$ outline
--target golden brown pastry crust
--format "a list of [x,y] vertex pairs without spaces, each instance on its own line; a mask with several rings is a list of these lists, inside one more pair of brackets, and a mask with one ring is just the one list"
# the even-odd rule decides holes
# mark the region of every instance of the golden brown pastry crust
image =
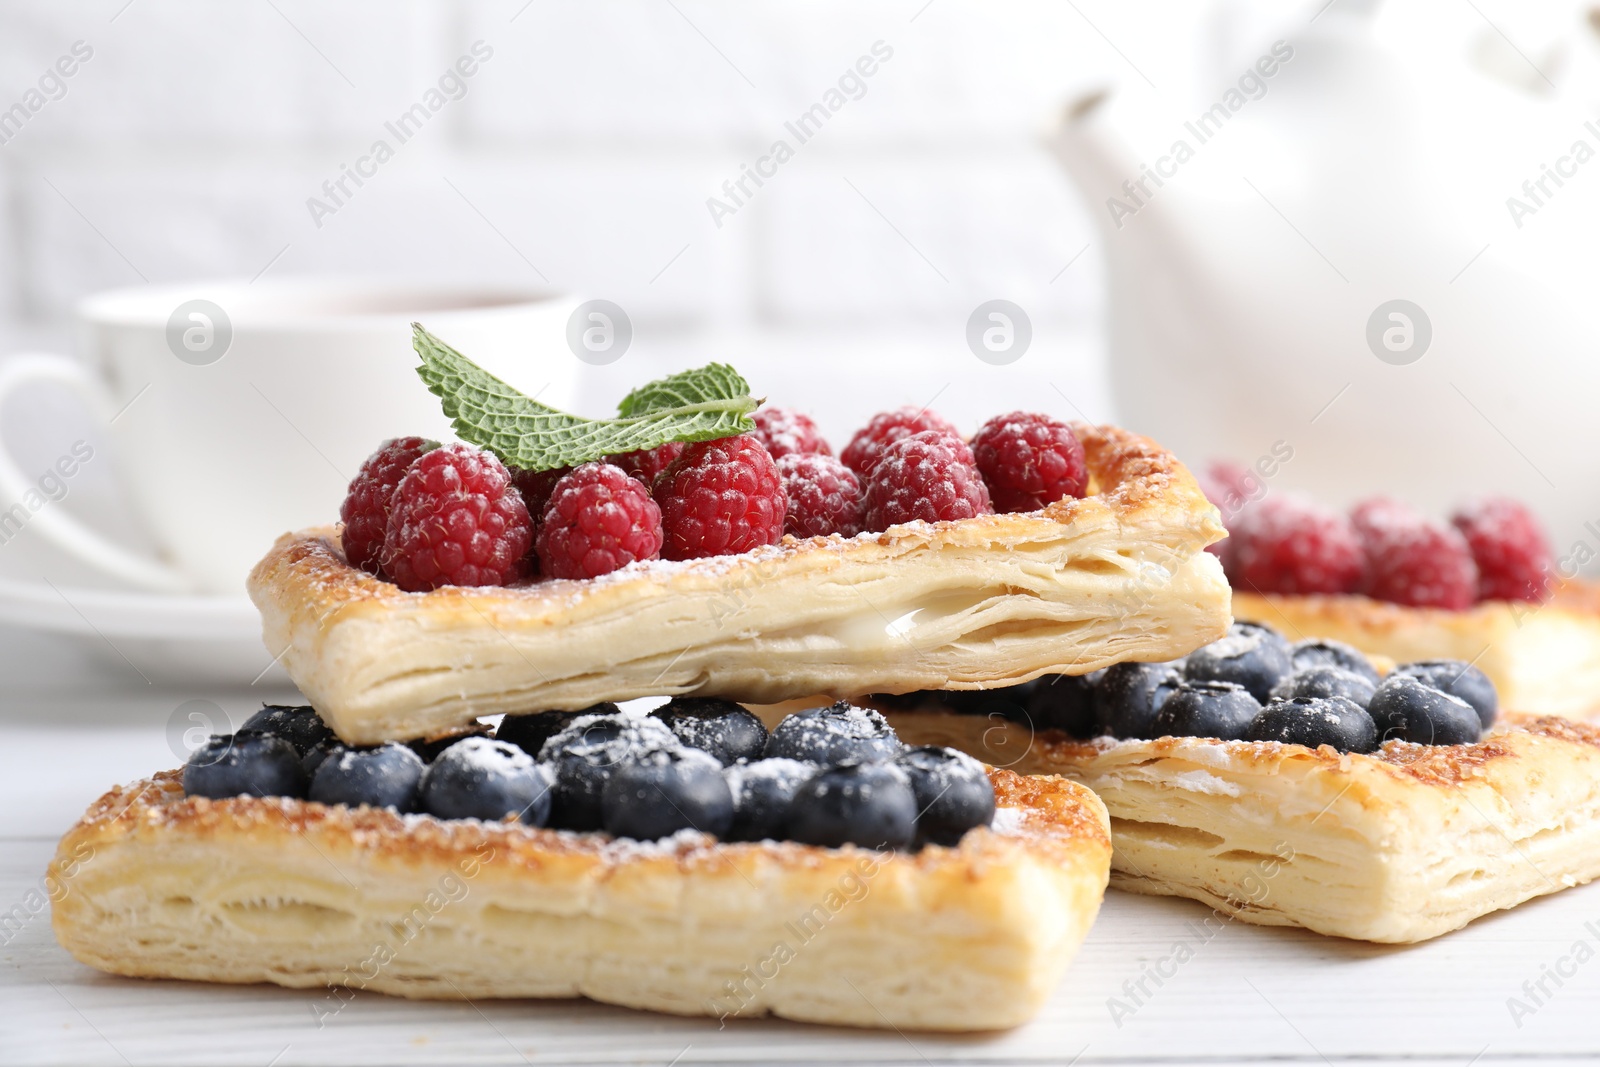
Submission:
[[1066,775],[1093,788],[1110,810],[1115,848],[1112,885],[1137,892],[1190,897],[1255,924],[1300,926],[1334,936],[1383,942],[1417,942],[1460,928],[1479,916],[1600,876],[1600,728],[1553,717],[1515,719],[1475,745],[1430,747],[1390,741],[1376,755],[1338,754],[1332,748],[1192,738],[1077,742],[1054,730],[1035,735],[1019,724],[946,713],[889,713],[890,720],[907,744],[948,744],[1021,773]]
[[120,975],[331,988],[318,1015],[336,1013],[351,987],[422,999],[586,996],[609,1003],[689,1015],[762,1015],[857,1026],[958,1030],[1005,1028],[1028,1020],[1048,997],[1094,919],[1107,881],[1111,849],[1104,805],[1084,787],[1064,780],[991,771],[1001,812],[994,828],[971,831],[957,848],[929,847],[913,855],[768,842],[723,845],[691,831],[651,846],[527,827],[327,806],[285,798],[184,799],[177,771],[107,792],[62,840],[50,872],[60,890],[52,915],[57,938],[81,962]]
[[1359,596],[1287,596],[1234,592],[1233,611],[1237,618],[1273,626],[1292,640],[1314,637],[1335,639],[1400,663],[1423,659],[1447,658],[1472,662],[1494,681],[1503,707],[1529,713],[1587,719],[1600,713],[1600,585],[1572,580],[1557,587],[1546,604],[1490,600],[1463,611],[1408,607]]
[[1222,635],[1229,621],[1229,591],[1215,558],[1201,549],[1224,534],[1217,515],[1185,468],[1155,443],[1117,428],[1080,426],[1093,492],[1083,500],[1062,500],[1039,512],[897,526],[882,534],[795,540],[741,555],[677,563],[652,560],[588,581],[550,581],[510,588],[448,588],[414,595],[346,565],[332,528],[286,536],[253,570],[248,588],[263,616],[265,642],[334,731],[359,744],[416,736],[494,713],[589,706],[599,701],[684,692],[766,703],[819,693],[900,692],[924,688],[989,688],[1053,672],[1084,673],[1125,659],[1170,659]]

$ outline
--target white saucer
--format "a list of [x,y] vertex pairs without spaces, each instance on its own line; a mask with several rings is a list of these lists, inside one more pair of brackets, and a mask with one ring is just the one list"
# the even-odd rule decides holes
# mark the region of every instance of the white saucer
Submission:
[[282,686],[289,683],[286,674],[263,645],[259,613],[247,597],[155,594],[0,579],[0,622],[20,627],[77,636],[96,654],[126,663],[150,681],[192,685]]

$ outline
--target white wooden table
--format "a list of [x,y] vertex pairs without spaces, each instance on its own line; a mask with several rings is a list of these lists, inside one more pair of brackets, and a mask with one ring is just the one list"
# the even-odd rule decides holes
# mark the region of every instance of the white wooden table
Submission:
[[[962,1037],[854,1031],[769,1021],[728,1024],[634,1012],[581,1001],[418,1003],[363,993],[319,1029],[311,1005],[321,995],[267,987],[226,987],[112,978],[78,964],[54,943],[47,912],[14,912],[40,880],[56,839],[105,787],[175,764],[165,734],[171,711],[194,694],[157,694],[136,679],[94,677],[75,659],[55,660],[38,640],[0,630],[0,912],[11,911],[0,936],[0,1064],[335,1063],[779,1062],[1232,1063],[1244,1061],[1466,1063],[1600,1058],[1600,885],[1574,889],[1480,921],[1463,931],[1421,946],[1398,948],[1344,942],[1299,932],[1230,924],[1202,945],[1193,927],[1208,911],[1195,903],[1112,894],[1067,978],[1036,1021],[1011,1033]],[[1531,1014],[1515,1020],[1507,1004],[1582,941],[1591,955]],[[1186,939],[1194,956],[1136,1006],[1125,989]],[[207,693],[233,715],[249,713],[263,694]],[[1113,1019],[1113,996],[1135,1009]]]

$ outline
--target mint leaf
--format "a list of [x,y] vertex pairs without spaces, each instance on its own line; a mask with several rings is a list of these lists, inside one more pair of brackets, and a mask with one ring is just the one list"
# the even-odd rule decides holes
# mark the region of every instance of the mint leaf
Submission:
[[714,363],[698,369],[681,372],[634,390],[619,405],[619,418],[598,420],[575,416],[535,401],[486,371],[414,322],[414,347],[422,361],[417,372],[430,391],[438,396],[460,439],[494,453],[510,466],[531,470],[551,469],[600,459],[607,455],[651,448],[673,441],[692,442],[751,432],[755,426],[749,416],[761,402],[750,396],[748,383],[730,366]]

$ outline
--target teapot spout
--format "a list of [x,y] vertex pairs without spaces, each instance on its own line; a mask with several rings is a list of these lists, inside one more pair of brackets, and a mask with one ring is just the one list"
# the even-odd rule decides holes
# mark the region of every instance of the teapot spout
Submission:
[[1120,228],[1119,205],[1129,205],[1130,191],[1138,206],[1138,191],[1129,189],[1132,180],[1140,175],[1140,167],[1129,147],[1112,127],[1106,115],[1111,94],[1110,89],[1100,88],[1087,93],[1068,103],[1055,129],[1047,138],[1048,146],[1079,190],[1099,228],[1108,233]]

